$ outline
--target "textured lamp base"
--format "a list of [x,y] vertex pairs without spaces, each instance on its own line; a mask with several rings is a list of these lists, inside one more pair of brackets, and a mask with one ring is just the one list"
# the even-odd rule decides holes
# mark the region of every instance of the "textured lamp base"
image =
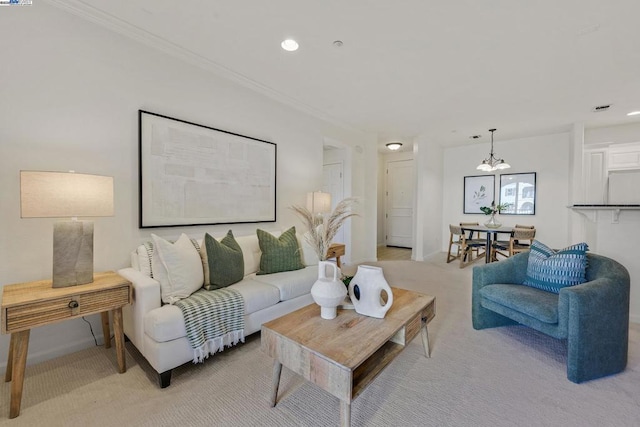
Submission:
[[79,285],[93,282],[93,221],[67,221],[65,222],[54,223],[53,249],[53,287],[55,288]]

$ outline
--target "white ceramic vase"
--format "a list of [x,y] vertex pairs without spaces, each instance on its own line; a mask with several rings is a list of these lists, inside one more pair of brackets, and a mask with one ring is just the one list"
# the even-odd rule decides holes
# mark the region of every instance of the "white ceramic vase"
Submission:
[[[357,271],[349,285],[349,295],[352,303],[357,313],[371,317],[384,318],[386,312],[390,309],[393,302],[393,295],[391,289],[383,275],[382,268],[373,266],[359,265]],[[382,294],[383,290],[387,295],[387,300],[385,304],[382,299]]]
[[[347,294],[347,290],[344,284],[340,279],[340,269],[333,262],[320,261],[318,265],[318,278],[311,289],[311,294],[313,299],[321,308],[321,317],[324,319],[334,319],[337,314],[337,308],[344,300]],[[327,277],[327,269],[333,269],[332,277]]]

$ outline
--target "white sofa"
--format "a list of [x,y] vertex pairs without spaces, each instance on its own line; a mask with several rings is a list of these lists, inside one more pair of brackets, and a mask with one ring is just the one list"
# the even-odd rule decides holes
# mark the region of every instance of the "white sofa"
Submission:
[[[131,261],[132,267],[119,270],[120,275],[133,283],[133,304],[123,307],[124,333],[158,374],[160,387],[164,388],[170,385],[172,369],[193,360],[194,354],[186,335],[185,325],[181,310],[177,306],[162,303],[160,283],[149,276],[150,255],[143,245],[132,252]],[[307,305],[313,302],[310,292],[311,287],[318,277],[318,259],[313,250],[298,236],[302,259],[305,265],[303,269],[264,275],[255,275],[259,268],[261,253],[256,233],[235,238],[242,249],[245,267],[243,280],[230,286],[240,292],[244,300],[245,336],[260,330],[262,324]],[[272,232],[276,237],[281,233]]]

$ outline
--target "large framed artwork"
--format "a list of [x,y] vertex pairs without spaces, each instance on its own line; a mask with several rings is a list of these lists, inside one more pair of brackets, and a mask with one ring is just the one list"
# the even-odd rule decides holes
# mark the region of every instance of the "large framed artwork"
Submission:
[[500,203],[509,205],[499,213],[502,215],[535,215],[536,189],[536,172],[529,173],[505,174],[500,175]]
[[236,223],[276,222],[276,144],[266,141],[145,111],[139,109],[139,227],[144,228]]
[[482,175],[480,176],[464,176],[464,205],[463,212],[465,214],[470,214],[483,213],[479,208],[485,206],[490,206],[494,200],[495,184],[495,175]]

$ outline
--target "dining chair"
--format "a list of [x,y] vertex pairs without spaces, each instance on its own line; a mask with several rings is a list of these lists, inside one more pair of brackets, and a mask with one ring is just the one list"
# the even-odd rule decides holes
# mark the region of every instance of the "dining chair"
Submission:
[[[475,232],[473,230],[469,230],[468,232],[467,239],[474,239],[474,233],[477,233],[477,236],[476,240],[486,240],[486,234],[479,231]],[[459,222],[460,226],[464,228],[466,226],[480,226],[479,222]],[[479,251],[480,247],[478,245],[476,248],[475,246],[476,257],[479,256]]]
[[522,229],[533,229],[536,227],[532,225],[523,225],[517,224],[513,227],[515,228]]
[[509,241],[495,241],[492,246],[491,251],[491,258],[493,261],[497,261],[497,254],[501,255],[505,257],[509,257],[515,254],[529,250],[531,245],[532,244],[536,234],[536,228],[521,228],[515,227],[512,231]]
[[[460,269],[484,257],[486,252],[486,242],[482,239],[468,239],[463,231],[461,226],[449,225],[450,231],[450,237],[447,255],[447,263],[459,258],[460,260]],[[456,250],[455,255],[451,253],[454,245],[456,246]],[[480,248],[484,248],[483,252],[479,253]],[[473,256],[475,250],[476,255],[475,260]]]

